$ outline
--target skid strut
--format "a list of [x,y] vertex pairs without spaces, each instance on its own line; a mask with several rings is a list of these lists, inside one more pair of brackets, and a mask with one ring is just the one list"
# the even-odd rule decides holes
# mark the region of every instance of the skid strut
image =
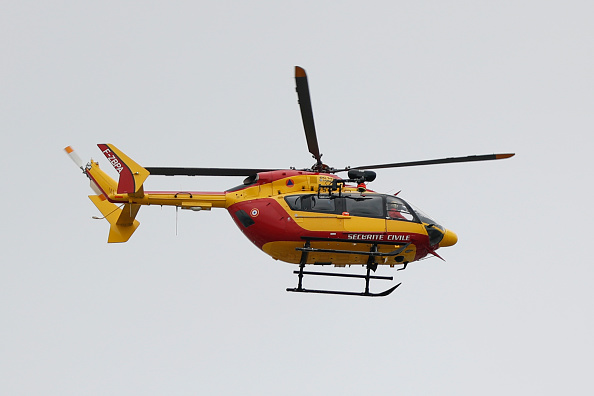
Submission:
[[[310,242],[318,238],[306,238],[305,246],[295,249],[302,252],[298,271],[293,272],[298,275],[298,284],[297,288],[287,288],[287,292],[313,293],[324,294],[345,295],[364,296],[377,297],[386,296],[392,293],[401,283],[398,284],[380,293],[371,293],[369,290],[370,279],[387,280],[393,280],[393,276],[379,276],[371,275],[371,271],[375,271],[378,265],[375,261],[375,257],[397,256],[411,244],[409,243],[392,252],[386,253],[378,252],[378,243],[371,243],[371,247],[369,252],[312,248]],[[310,252],[329,252],[343,254],[359,254],[368,255],[366,270],[366,275],[333,273],[312,271],[305,271],[304,268]],[[340,291],[335,290],[303,289],[303,279],[304,275],[335,277],[356,278],[365,279],[365,288],[363,292]]]

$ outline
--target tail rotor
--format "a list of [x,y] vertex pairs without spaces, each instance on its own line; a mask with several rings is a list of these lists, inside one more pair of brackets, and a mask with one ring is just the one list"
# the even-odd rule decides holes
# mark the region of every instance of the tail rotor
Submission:
[[80,169],[84,170],[84,166],[83,162],[71,146],[68,146],[64,148],[65,151],[72,160]]

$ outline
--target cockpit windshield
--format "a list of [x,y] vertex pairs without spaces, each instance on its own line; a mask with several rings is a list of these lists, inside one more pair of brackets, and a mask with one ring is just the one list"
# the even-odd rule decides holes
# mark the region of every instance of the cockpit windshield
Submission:
[[441,229],[444,228],[422,211],[413,205],[400,198],[393,196],[386,196],[386,211],[388,219],[414,221],[424,223],[430,225],[432,224]]
[[438,223],[433,219],[427,215],[422,211],[416,207],[414,205],[410,204],[413,209],[421,221],[421,222],[426,223],[429,225],[432,225],[437,228],[445,232],[445,228]]

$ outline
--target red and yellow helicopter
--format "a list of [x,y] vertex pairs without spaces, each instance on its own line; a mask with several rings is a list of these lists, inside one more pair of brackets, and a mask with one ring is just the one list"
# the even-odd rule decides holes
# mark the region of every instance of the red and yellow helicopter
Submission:
[[[186,168],[158,167],[142,167],[112,144],[98,144],[99,148],[119,175],[118,183],[104,172],[94,160],[85,165],[70,146],[64,149],[90,180],[92,188],[96,194],[88,196],[110,224],[108,243],[127,242],[139,225],[136,215],[142,205],[167,205],[194,211],[208,211],[214,208],[223,208],[227,210],[239,228],[250,241],[274,259],[299,265],[297,287],[286,290],[293,292],[370,296],[385,296],[393,292],[400,283],[380,293],[371,293],[369,287],[371,279],[393,280],[393,277],[372,275],[379,265],[400,266],[402,270],[411,262],[421,259],[430,254],[439,257],[436,252],[438,248],[452,246],[457,242],[456,234],[439,224],[409,203],[397,196],[377,193],[367,189],[366,183],[373,181],[376,177],[375,169],[490,160],[509,158],[515,154],[492,154],[341,168],[333,168],[323,163],[318,145],[306,73],[304,69],[297,66],[295,70],[296,87],[308,148],[316,162],[310,168],[300,169]],[[143,184],[149,175],[224,176],[247,176],[242,184],[222,192],[144,191]],[[363,292],[309,289],[303,287],[304,275],[349,277],[365,279],[365,287]],[[305,265],[333,265],[338,267],[361,265],[366,267],[366,274],[348,274],[333,272],[304,271]],[[347,178],[338,177],[339,173],[347,173]]]

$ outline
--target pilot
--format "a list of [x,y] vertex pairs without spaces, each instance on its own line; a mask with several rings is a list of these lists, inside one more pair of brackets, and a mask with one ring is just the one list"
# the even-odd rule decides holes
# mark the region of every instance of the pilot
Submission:
[[396,202],[388,202],[387,206],[389,218],[394,219],[406,219],[401,213],[402,210],[406,211],[405,207],[403,205]]

